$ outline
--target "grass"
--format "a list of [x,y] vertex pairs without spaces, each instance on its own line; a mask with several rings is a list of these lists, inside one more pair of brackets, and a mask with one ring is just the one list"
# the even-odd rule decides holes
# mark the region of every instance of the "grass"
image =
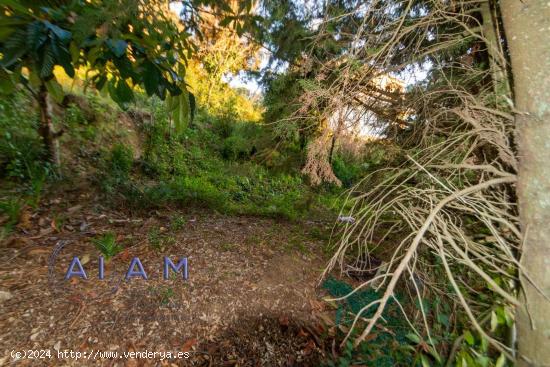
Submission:
[[[227,214],[242,214],[294,220],[306,219],[321,212],[333,213],[341,200],[335,194],[334,187],[310,188],[297,167],[273,168],[273,164],[257,160],[254,153],[272,141],[268,128],[256,123],[235,120],[233,115],[212,117],[206,110],[198,110],[196,123],[179,134],[174,131],[163,103],[155,98],[140,100],[139,112],[151,117],[152,123],[137,124],[134,142],[126,136],[127,130],[116,126],[114,121],[121,112],[93,92],[84,94],[77,91],[63,111],[55,116],[55,123],[66,130],[60,141],[63,148],[67,167],[77,165],[80,172],[99,172],[91,176],[103,193],[107,202],[132,209],[145,210],[168,206],[183,208],[192,207],[203,207]],[[4,175],[28,187],[29,205],[34,208],[38,207],[42,191],[51,178],[47,164],[41,160],[41,145],[36,131],[37,117],[28,97],[19,92],[11,99],[0,103],[0,135],[0,164]],[[170,225],[171,230],[179,230],[184,226],[184,219]],[[141,156],[135,160],[137,148]],[[138,140],[141,147],[132,146]],[[68,167],[65,174],[73,175]]]
[[154,250],[158,252],[163,251],[167,248],[175,244],[177,238],[168,233],[162,233],[160,228],[155,227],[150,230],[147,235],[149,246]]
[[5,200],[0,201],[0,214],[4,215],[5,217],[2,222],[2,226],[0,228],[0,240],[2,240],[6,237],[12,232],[19,220],[20,215],[22,208],[22,204],[19,198],[10,198]]
[[[113,146],[110,153],[105,154],[105,176],[101,181],[105,192],[124,200],[123,204],[135,209],[143,209],[174,205],[181,207],[204,207],[228,214],[243,214],[296,220],[307,217],[311,210],[331,210],[327,203],[338,199],[331,190],[310,188],[299,174],[291,172],[274,172],[253,160],[245,154],[228,154],[224,142],[238,132],[245,134],[249,146],[254,146],[253,135],[259,128],[241,128],[229,129],[227,120],[220,128],[214,123],[210,129],[208,121],[199,121],[179,135],[172,131],[163,111],[153,102],[152,110],[156,124],[143,127],[142,132],[145,138],[143,155],[138,162],[131,162],[132,153],[129,149],[124,150],[118,145]],[[133,166],[139,169],[130,176]],[[238,126],[245,124],[234,122]]]
[[172,218],[170,225],[171,230],[176,231],[178,231],[182,229],[186,223],[186,221],[184,217],[180,215],[177,215]]

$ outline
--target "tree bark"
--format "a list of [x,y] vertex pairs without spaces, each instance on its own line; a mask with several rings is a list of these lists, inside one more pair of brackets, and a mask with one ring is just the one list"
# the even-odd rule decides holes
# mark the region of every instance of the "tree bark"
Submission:
[[38,101],[40,112],[40,122],[39,133],[42,138],[45,150],[44,152],[46,160],[50,161],[55,167],[59,167],[60,163],[59,144],[57,139],[59,135],[54,132],[52,119],[51,116],[51,107],[49,102],[47,89],[43,83],[40,87],[38,95]]
[[486,45],[489,62],[489,66],[492,79],[493,89],[498,102],[505,102],[503,97],[510,96],[510,90],[509,81],[506,75],[506,59],[502,56],[502,59],[499,55],[504,55],[502,51],[500,37],[497,26],[491,5],[491,1],[485,1],[480,6],[480,11],[482,19],[482,29],[483,35]]
[[[516,136],[520,163],[517,188],[520,218],[523,235],[523,244],[521,260],[522,270],[520,277],[522,288],[521,299],[524,306],[517,309],[516,318],[518,334],[518,366],[550,366],[550,301],[545,297],[550,297],[550,3],[545,0],[502,0],[500,4],[503,17],[505,31],[510,51],[515,91],[516,125]],[[527,273],[541,291],[540,293],[526,278]]]

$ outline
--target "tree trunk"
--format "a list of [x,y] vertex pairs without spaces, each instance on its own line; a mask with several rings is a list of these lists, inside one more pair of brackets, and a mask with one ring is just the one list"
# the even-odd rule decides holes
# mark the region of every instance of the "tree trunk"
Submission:
[[518,351],[518,366],[550,366],[550,302],[525,278],[526,273],[546,297],[550,297],[550,4],[545,0],[502,0],[500,4],[503,17],[506,36],[509,45],[515,89],[516,131],[519,156],[519,172],[517,190],[518,195],[520,219],[523,235],[523,243],[521,263],[524,272],[520,272],[522,291],[520,298],[524,306],[517,309]]
[[51,107],[49,102],[47,89],[44,84],[42,84],[38,94],[38,101],[40,112],[40,122],[39,133],[42,138],[45,150],[44,152],[46,160],[50,161],[55,167],[59,167],[60,163],[59,144],[57,139],[58,135],[54,132],[52,119],[51,116]]
[[333,159],[333,155],[336,141],[336,133],[333,133],[331,141],[331,144],[329,152],[329,159],[328,157],[329,164],[332,164]]
[[510,90],[509,81],[506,75],[506,60],[503,55],[498,27],[498,23],[491,7],[491,1],[485,1],[480,6],[480,11],[482,18],[482,29],[483,35],[486,45],[489,62],[489,66],[492,78],[493,89],[498,102],[505,102],[504,97],[510,96]]

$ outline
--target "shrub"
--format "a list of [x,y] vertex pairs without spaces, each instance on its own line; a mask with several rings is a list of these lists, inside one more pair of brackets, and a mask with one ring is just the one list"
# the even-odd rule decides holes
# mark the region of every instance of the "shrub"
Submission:
[[43,163],[42,160],[43,152],[41,139],[37,133],[38,120],[35,112],[25,108],[31,105],[30,100],[23,94],[17,93],[9,97],[0,100],[0,169],[2,176],[14,178],[25,181],[31,178],[33,172],[37,171]]
[[242,160],[247,158],[251,156],[252,151],[252,147],[249,140],[246,139],[242,136],[238,136],[234,135],[224,140],[222,151],[222,155],[224,159],[231,160]]
[[12,198],[0,201],[0,213],[8,217],[5,219],[0,232],[0,240],[13,231],[15,225],[18,223],[22,207],[23,206],[20,200],[16,198]]
[[175,180],[172,185],[176,196],[176,200],[182,204],[192,204],[200,206],[204,206],[223,211],[227,210],[228,196],[226,192],[213,185],[206,177],[202,177],[186,177]]
[[132,169],[133,165],[133,152],[131,147],[120,144],[116,144],[112,149],[109,156],[107,160],[107,168],[109,172],[113,175],[117,177],[123,178],[127,178]]
[[335,175],[342,183],[345,187],[349,187],[360,178],[365,172],[358,163],[350,162],[345,161],[342,157],[337,155],[333,157],[332,167]]

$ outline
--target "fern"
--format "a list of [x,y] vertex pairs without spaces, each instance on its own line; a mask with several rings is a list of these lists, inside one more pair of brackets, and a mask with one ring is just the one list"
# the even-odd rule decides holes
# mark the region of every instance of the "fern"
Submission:
[[116,243],[115,233],[109,232],[96,239],[92,239],[92,242],[97,249],[103,254],[106,260],[108,260],[112,257],[115,256],[122,251],[123,247]]

